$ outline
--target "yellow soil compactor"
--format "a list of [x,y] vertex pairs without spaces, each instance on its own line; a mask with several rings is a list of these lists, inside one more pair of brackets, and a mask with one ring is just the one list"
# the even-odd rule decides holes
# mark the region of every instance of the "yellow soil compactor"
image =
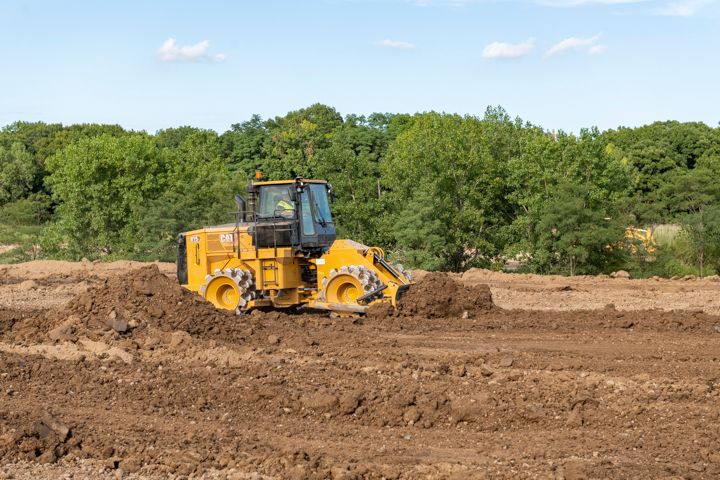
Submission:
[[180,285],[198,293],[217,307],[242,313],[258,307],[286,308],[300,306],[331,311],[340,314],[364,313],[372,302],[388,302],[395,306],[399,295],[412,284],[410,276],[401,266],[388,263],[381,248],[365,246],[353,240],[337,240],[330,208],[333,188],[325,181],[298,178],[294,180],[272,181],[253,181],[248,186],[247,201],[238,194],[235,198],[238,208],[235,223],[199,229],[179,234],[177,274]]

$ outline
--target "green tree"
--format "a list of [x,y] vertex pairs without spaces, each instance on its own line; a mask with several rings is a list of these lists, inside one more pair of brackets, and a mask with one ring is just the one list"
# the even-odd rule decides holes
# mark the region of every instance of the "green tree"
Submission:
[[157,131],[154,138],[159,148],[179,148],[187,138],[197,133],[204,133],[207,135],[218,137],[214,131],[201,129],[189,126],[182,126],[180,127],[164,129]]
[[63,127],[55,132],[46,148],[42,151],[38,151],[38,161],[43,163],[46,158],[53,155],[71,144],[76,142],[81,139],[106,135],[114,137],[119,137],[133,133],[125,131],[120,125],[96,124],[76,124]]
[[717,264],[720,256],[720,186],[717,182],[717,177],[711,169],[706,166],[702,165],[692,170],[677,172],[659,193],[661,197],[689,240],[693,247],[694,257],[700,276],[705,274],[707,263]]
[[321,104],[315,104],[310,107],[291,112],[283,117],[277,117],[267,121],[265,125],[269,132],[270,140],[264,144],[265,174],[272,179],[285,179],[297,176],[314,177],[313,164],[313,158],[320,151],[330,146],[335,132],[343,123],[343,118],[335,109]]
[[35,159],[39,165],[43,165],[45,159],[56,151],[54,141],[57,134],[63,130],[62,124],[47,124],[43,122],[26,122],[20,121],[9,125],[3,128],[0,132],[0,146],[9,149],[12,144],[19,143],[23,145],[26,151],[30,153]]
[[104,134],[99,136],[81,139],[47,160],[46,167],[50,174],[46,179],[54,200],[58,203],[56,224],[50,234],[56,240],[67,244],[65,253],[76,258],[84,255],[94,257],[104,254],[120,256],[132,248],[138,228],[138,224],[144,213],[148,200],[156,197],[163,189],[166,178],[166,162],[152,139],[144,133],[117,137]]
[[620,219],[608,217],[608,211],[601,202],[593,201],[589,187],[572,183],[568,183],[557,186],[549,200],[543,205],[536,231],[535,247],[532,262],[536,270],[543,273],[584,274],[595,274],[613,269],[622,263],[624,253],[618,247],[613,248],[623,236],[624,226]]
[[[125,135],[125,131],[119,125],[87,124],[78,124],[66,126],[59,124],[47,124],[43,122],[17,122],[3,128],[0,132],[0,146],[7,148],[14,143],[21,143],[33,157],[38,165],[42,168],[46,159],[70,144],[82,138],[98,136],[104,134],[115,136]],[[42,187],[41,182],[37,186]]]
[[[511,189],[508,199],[517,204],[518,208],[512,223],[514,241],[507,250],[509,255],[540,250],[547,252],[547,245],[535,245],[535,241],[545,237],[538,235],[538,225],[548,214],[548,204],[554,205],[553,200],[561,186],[573,185],[583,190],[584,207],[604,211],[606,216],[627,219],[619,207],[624,204],[632,183],[631,169],[625,162],[611,154],[597,129],[582,130],[579,136],[564,133],[552,134],[535,127],[528,127],[522,153],[509,162],[509,182]],[[547,269],[549,264],[545,260],[535,264],[535,268]],[[621,234],[610,243],[615,243],[623,238]]]
[[389,136],[387,130],[381,127],[371,126],[364,117],[349,116],[341,127],[336,129],[330,146],[320,151],[313,157],[312,169],[316,177],[328,180],[333,186],[337,197],[333,209],[336,223],[340,235],[373,245],[385,245],[392,239],[387,234],[387,226],[383,224],[384,210],[380,180],[379,162],[386,152]]
[[32,191],[35,178],[38,168],[36,163],[32,156],[21,143],[17,142],[11,145],[9,149],[0,146],[0,205],[18,200],[25,197]]
[[157,197],[149,200],[139,223],[132,255],[134,258],[151,259],[174,260],[176,255],[176,240],[178,233],[209,225],[234,222],[234,194],[242,190],[245,180],[243,176],[231,173],[220,155],[220,144],[215,132],[197,131],[188,135],[177,148],[167,148],[162,150],[167,180]]
[[539,128],[528,128],[525,134],[525,141],[521,152],[508,161],[508,185],[510,190],[507,196],[508,201],[516,206],[511,223],[507,230],[509,238],[506,254],[512,257],[518,254],[525,254],[533,249],[532,239],[543,207],[555,190],[557,183],[562,177],[562,153],[568,137],[562,134],[559,138]]
[[394,215],[395,223],[392,228],[398,257],[405,262],[422,268],[458,271],[471,266],[490,264],[501,248],[500,228],[507,222],[505,195],[505,169],[503,164],[493,157],[482,122],[474,117],[429,113],[415,116],[390,146],[386,157],[381,165],[382,183],[388,191],[386,201],[387,209]]
[[222,155],[228,159],[230,169],[244,174],[249,177],[253,175],[255,170],[264,170],[266,145],[270,142],[270,132],[259,115],[253,115],[250,120],[240,123],[233,124],[230,129],[221,136]]
[[676,173],[694,169],[698,163],[708,156],[717,156],[720,151],[720,130],[711,128],[700,122],[683,123],[674,121],[655,123],[637,128],[623,128],[605,131],[602,135],[612,155],[619,159],[631,167],[633,172],[632,193],[628,200],[628,205],[640,223],[667,223],[674,214],[666,208],[667,204],[656,201],[656,195],[667,183],[672,183]]
[[44,178],[47,174],[44,168],[45,160],[68,145],[80,139],[105,134],[116,136],[125,134],[124,130],[117,125],[83,124],[64,126],[60,124],[48,124],[41,122],[16,122],[0,130],[0,149],[12,150],[13,146],[19,144],[33,159],[35,164],[33,181],[29,191],[36,192],[46,192]]

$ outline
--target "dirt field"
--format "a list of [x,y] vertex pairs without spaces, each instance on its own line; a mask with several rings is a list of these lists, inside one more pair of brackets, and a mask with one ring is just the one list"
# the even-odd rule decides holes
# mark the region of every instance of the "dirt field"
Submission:
[[170,264],[34,262],[0,268],[0,478],[334,478],[455,478],[720,478],[720,317],[720,283],[716,280],[637,280],[581,277],[571,278],[504,274],[475,270],[462,275],[428,274],[404,298],[399,312],[375,307],[364,319],[343,319],[314,314],[255,313],[239,317],[219,312],[175,285]]

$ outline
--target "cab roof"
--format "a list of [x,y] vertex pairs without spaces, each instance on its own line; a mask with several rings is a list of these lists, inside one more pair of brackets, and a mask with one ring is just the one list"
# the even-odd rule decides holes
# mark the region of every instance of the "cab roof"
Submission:
[[253,181],[253,186],[274,185],[282,185],[286,184],[288,185],[293,184],[299,181],[306,183],[310,183],[325,184],[328,182],[324,180],[310,179],[302,179],[283,180],[263,181]]

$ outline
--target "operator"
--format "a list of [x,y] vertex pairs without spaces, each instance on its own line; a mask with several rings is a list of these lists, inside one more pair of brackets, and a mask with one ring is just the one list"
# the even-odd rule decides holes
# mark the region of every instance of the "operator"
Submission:
[[283,218],[293,218],[294,214],[294,206],[291,201],[288,194],[281,195],[280,193],[275,196],[275,213],[279,212],[279,216]]

